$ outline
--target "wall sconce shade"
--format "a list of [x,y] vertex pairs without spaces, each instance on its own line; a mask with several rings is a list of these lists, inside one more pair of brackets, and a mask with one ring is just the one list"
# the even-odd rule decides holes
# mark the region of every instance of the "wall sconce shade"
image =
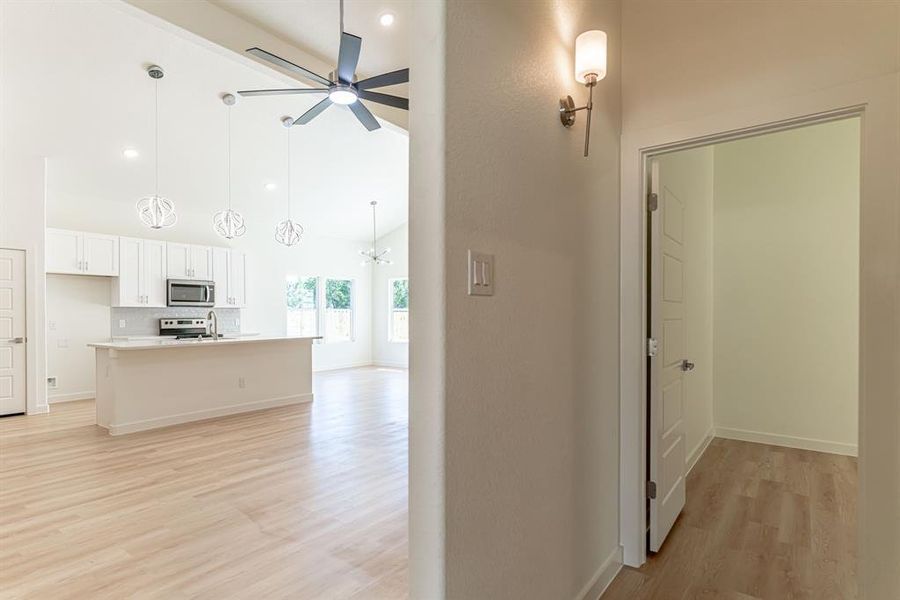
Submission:
[[575,78],[579,83],[586,84],[592,79],[597,82],[605,77],[607,69],[607,35],[604,31],[592,30],[580,34],[575,41]]
[[575,40],[575,79],[588,88],[589,96],[587,104],[577,108],[571,96],[565,96],[559,100],[559,116],[563,126],[569,128],[574,125],[577,111],[586,110],[587,119],[585,137],[584,154],[586,158],[589,154],[589,144],[592,108],[593,87],[606,76],[607,56],[607,34],[599,30],[592,30],[580,34]]

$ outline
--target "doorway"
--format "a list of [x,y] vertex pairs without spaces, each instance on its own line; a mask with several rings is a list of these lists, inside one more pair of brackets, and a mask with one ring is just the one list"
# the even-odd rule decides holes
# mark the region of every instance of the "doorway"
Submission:
[[0,416],[26,413],[26,317],[25,308],[26,294],[25,271],[25,254],[24,250],[0,249]]
[[[714,468],[701,459],[712,438],[767,444],[774,452],[762,454],[738,444],[719,443],[713,455],[739,449],[733,469],[746,472],[746,479],[727,477],[742,492],[733,502],[793,504],[804,533],[821,538],[815,527],[827,521],[822,514],[810,524],[810,504],[828,484],[851,496],[847,512],[855,512],[855,459],[837,459],[842,469],[831,473],[829,456],[857,456],[859,297],[859,118],[850,118],[657,155],[649,157],[648,256],[648,469],[650,476],[648,550],[658,552],[685,504],[688,471],[701,460],[699,470]],[[797,527],[769,517],[767,526]],[[855,546],[843,562],[856,562]],[[781,452],[789,448],[806,452]]]

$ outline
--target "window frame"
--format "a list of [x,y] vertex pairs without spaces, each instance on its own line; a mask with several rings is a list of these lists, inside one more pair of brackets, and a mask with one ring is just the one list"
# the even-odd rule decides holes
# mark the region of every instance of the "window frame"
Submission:
[[[319,308],[320,312],[320,326],[319,330],[322,337],[322,342],[328,344],[352,343],[356,341],[357,297],[357,282],[355,277],[347,276],[326,276],[324,277],[319,277],[319,289],[323,302]],[[345,338],[335,339],[330,336],[327,325],[327,295],[326,297],[327,283],[329,280],[334,281],[350,281],[350,331],[349,338]]]
[[[409,276],[402,277],[393,277],[388,279],[388,284],[387,288],[388,300],[387,333],[388,342],[396,344],[408,344],[409,340],[408,335],[405,340],[399,340],[394,338],[393,331],[393,322],[395,309],[393,304],[394,298],[394,282],[399,281],[407,281],[407,289],[408,291]],[[408,306],[405,310],[408,316],[409,312],[409,309]]]
[[[316,296],[315,315],[316,331],[312,337],[322,337],[323,325],[322,312],[322,303],[321,303],[323,287],[322,282],[323,278],[319,276],[305,275],[307,276],[289,274],[285,278],[285,285],[292,280],[301,281],[307,279],[316,279]],[[286,324],[288,315],[291,311],[286,302]],[[303,335],[302,333],[294,334],[287,332],[288,335]],[[322,340],[314,340],[319,343]]]

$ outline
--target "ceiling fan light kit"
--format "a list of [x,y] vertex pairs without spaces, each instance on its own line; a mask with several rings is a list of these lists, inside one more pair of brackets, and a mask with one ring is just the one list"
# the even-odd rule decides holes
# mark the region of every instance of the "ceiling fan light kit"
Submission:
[[370,132],[381,127],[380,123],[360,100],[364,100],[408,110],[408,99],[388,94],[370,91],[373,89],[405,83],[409,81],[409,68],[402,69],[368,78],[361,81],[356,81],[356,70],[359,59],[362,41],[360,37],[345,32],[343,26],[343,0],[340,0],[340,45],[336,70],[326,78],[294,63],[257,47],[249,48],[246,52],[279,67],[300,75],[318,85],[324,87],[281,89],[253,90],[238,91],[239,95],[250,97],[257,96],[311,94],[328,94],[323,99],[297,118],[292,124],[299,125],[307,124],[333,104],[348,106],[355,116]]

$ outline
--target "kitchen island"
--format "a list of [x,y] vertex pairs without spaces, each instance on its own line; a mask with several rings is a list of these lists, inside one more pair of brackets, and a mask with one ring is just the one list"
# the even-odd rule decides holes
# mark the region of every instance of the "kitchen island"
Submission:
[[312,401],[312,343],[315,337],[257,336],[199,340],[177,340],[169,338],[116,341],[88,344],[96,349],[96,407],[97,423],[113,435],[123,434],[199,420],[268,408]]

